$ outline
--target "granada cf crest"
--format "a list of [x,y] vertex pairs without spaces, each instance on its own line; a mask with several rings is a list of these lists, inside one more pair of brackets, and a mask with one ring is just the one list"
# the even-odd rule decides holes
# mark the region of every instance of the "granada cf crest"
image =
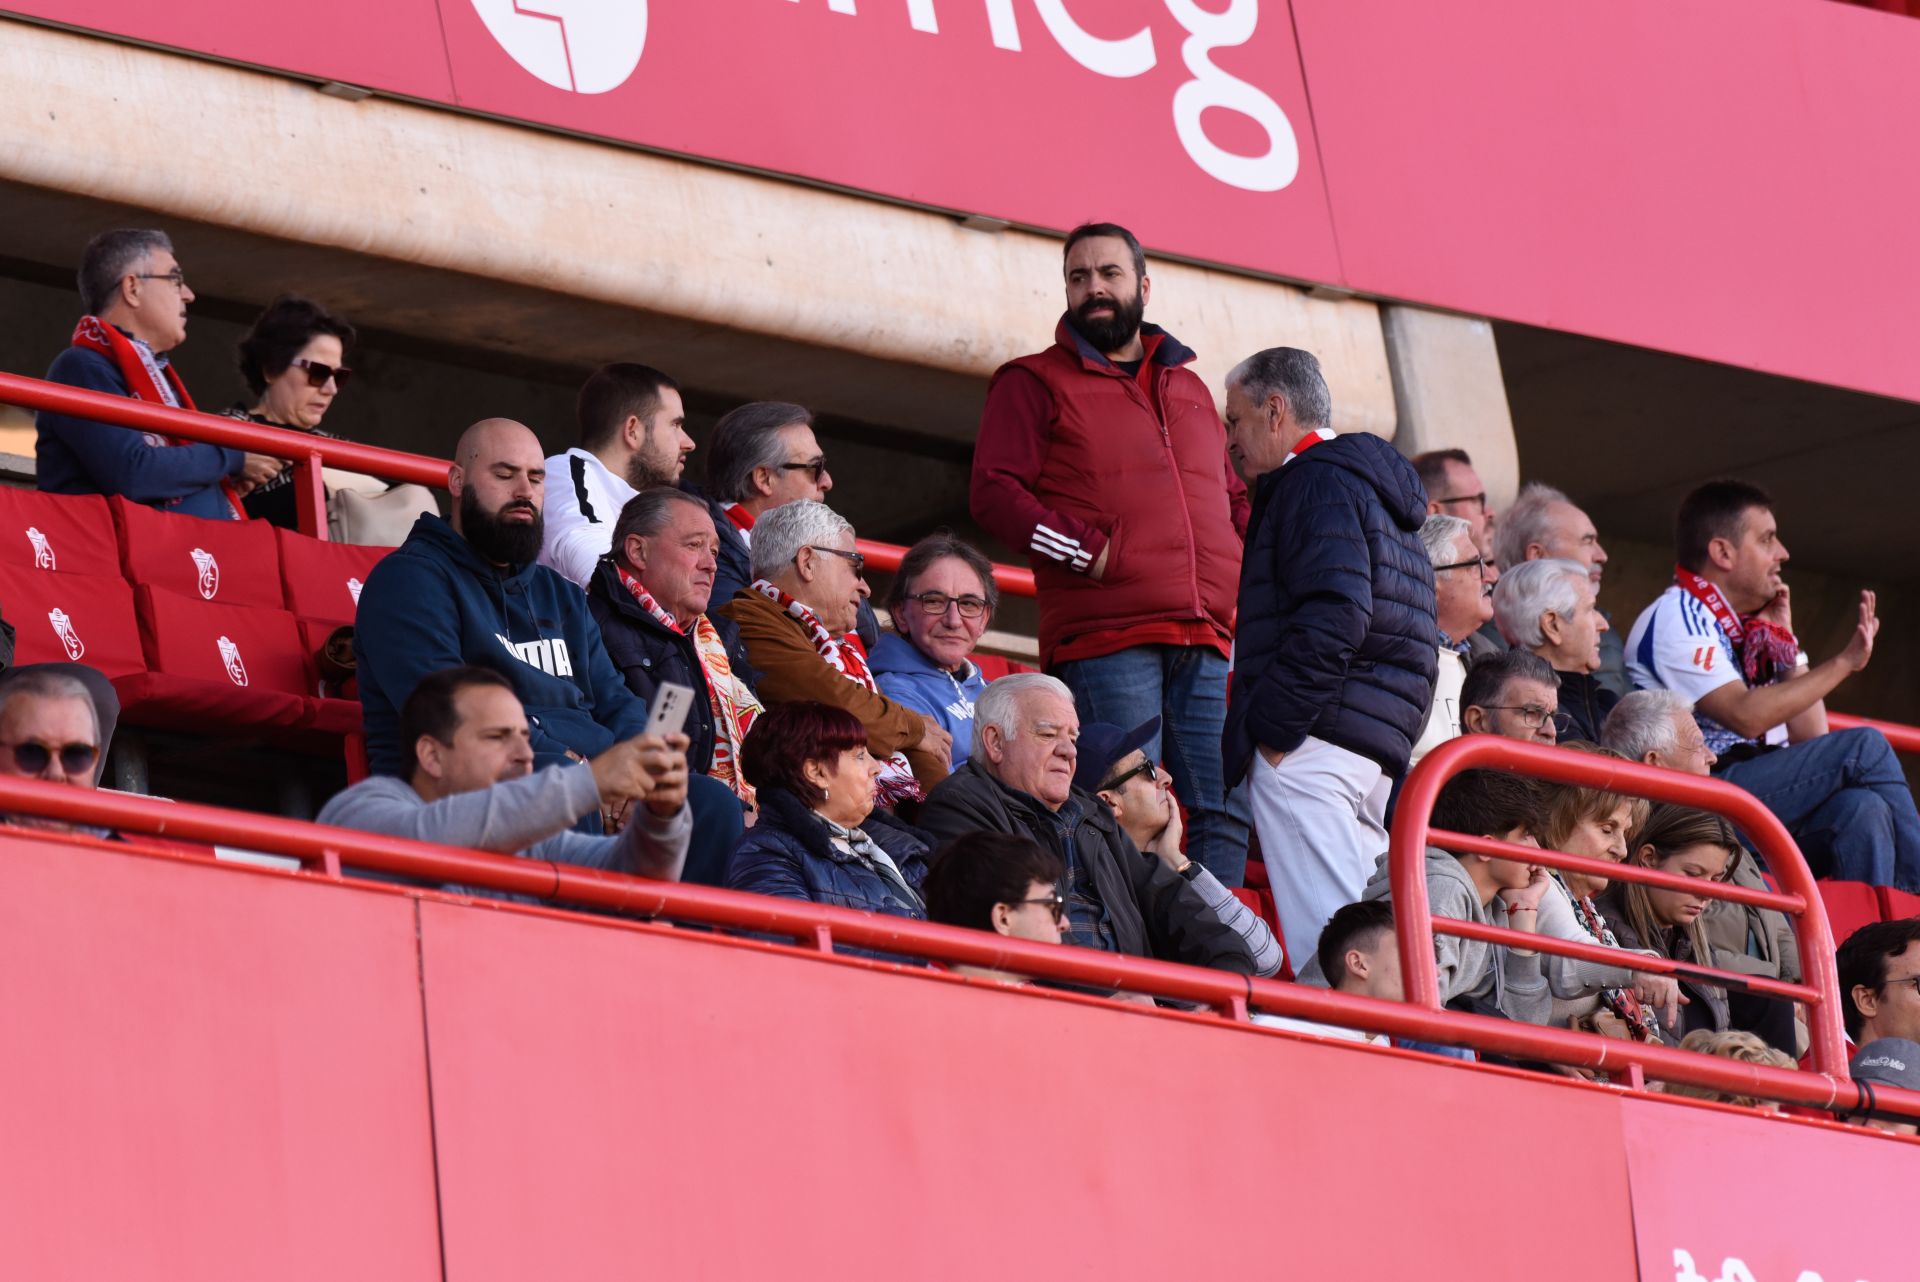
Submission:
[[232,681],[238,686],[244,687],[248,685],[248,676],[237,644],[225,635],[217,637],[217,642],[227,673]]
[[70,617],[64,610],[57,607],[48,612],[49,621],[66,652],[70,661],[79,661],[85,653],[85,645],[73,627]]
[[54,553],[45,535],[35,527],[28,526],[24,531],[35,552],[35,565],[36,569],[52,570],[56,568]]
[[196,547],[190,551],[198,571],[197,587],[203,598],[211,600],[217,595],[219,581],[219,568],[217,562],[211,553]]
[[345,583],[356,608],[359,604],[364,583],[355,577],[349,577]]

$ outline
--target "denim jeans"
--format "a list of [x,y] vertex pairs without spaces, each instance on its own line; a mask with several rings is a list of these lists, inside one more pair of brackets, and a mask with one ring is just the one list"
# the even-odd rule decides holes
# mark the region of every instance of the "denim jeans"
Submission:
[[1221,756],[1229,669],[1225,658],[1209,648],[1193,646],[1141,646],[1097,658],[1064,662],[1053,672],[1072,690],[1082,723],[1106,722],[1130,729],[1156,715],[1162,718],[1161,735],[1144,746],[1150,760],[1165,761],[1178,799],[1187,808],[1186,853],[1230,889],[1244,883],[1249,826],[1244,800],[1229,798]]
[[1721,767],[1715,774],[1755,795],[1794,835],[1816,876],[1885,885],[1920,893],[1920,819],[1905,775],[1886,738],[1876,729],[1858,728],[1840,730]]

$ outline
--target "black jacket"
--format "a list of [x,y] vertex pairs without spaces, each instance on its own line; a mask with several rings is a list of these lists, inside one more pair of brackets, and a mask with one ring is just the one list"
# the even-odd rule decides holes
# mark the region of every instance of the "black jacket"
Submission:
[[1608,714],[1619,701],[1619,696],[1602,684],[1596,674],[1559,671],[1558,707],[1569,721],[1567,731],[1559,736],[1560,743],[1582,740],[1596,744],[1600,742],[1601,731]]
[[873,863],[833,846],[826,823],[785,789],[769,788],[759,792],[760,814],[729,860],[726,884],[728,888],[923,920],[926,912],[917,895],[928,871],[929,836],[878,807],[859,826],[893,861],[914,896],[903,896],[898,886]]
[[[1252,975],[1254,965],[1245,943],[1207,907],[1197,891],[1155,856],[1139,851],[1097,797],[1074,790],[1085,814],[1075,834],[1075,845],[1110,920],[1120,952]],[[989,831],[1030,836],[1065,858],[1055,824],[1036,798],[1000,784],[971,759],[932,790],[916,817],[918,824],[943,842],[972,832]]]
[[[600,560],[588,585],[587,606],[595,624],[599,627],[609,656],[630,690],[649,704],[662,681],[685,685],[697,692],[684,729],[691,740],[688,750],[689,769],[704,774],[711,769],[716,732],[710,687],[691,636],[672,631],[646,611],[621,582],[611,557]],[[709,615],[728,652],[736,677],[751,687],[754,678],[734,623],[722,616]]]
[[1382,439],[1357,432],[1321,442],[1259,480],[1240,583],[1234,674],[1223,741],[1223,761],[1229,786],[1243,777],[1259,743],[1289,753],[1309,735],[1369,759],[1395,778],[1405,775],[1412,745],[1423,727],[1435,692],[1438,638],[1433,572],[1417,533],[1426,516],[1426,494],[1412,466]]

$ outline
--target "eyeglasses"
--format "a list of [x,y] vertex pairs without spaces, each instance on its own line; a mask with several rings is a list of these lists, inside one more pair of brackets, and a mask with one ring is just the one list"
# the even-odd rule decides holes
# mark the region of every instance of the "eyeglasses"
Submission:
[[1057,891],[1048,896],[1014,901],[1014,906],[1044,906],[1050,909],[1055,924],[1063,923],[1066,917],[1067,900]]
[[984,598],[968,595],[958,597],[936,592],[927,592],[910,596],[906,599],[918,604],[922,612],[930,616],[942,616],[946,614],[950,606],[956,606],[962,618],[971,620],[981,617],[988,607]]
[[1487,711],[1502,710],[1515,711],[1523,724],[1532,729],[1539,729],[1550,719],[1557,734],[1564,734],[1572,724],[1568,713],[1549,709],[1539,704],[1522,705],[1481,705]]
[[810,462],[786,462],[779,465],[779,470],[788,471],[804,471],[808,472],[812,481],[817,484],[827,467],[824,457]]
[[1458,504],[1471,504],[1477,506],[1481,511],[1486,511],[1486,494],[1483,492],[1475,495],[1444,497],[1432,501],[1443,505]]
[[96,745],[78,742],[61,745],[49,745],[36,741],[23,741],[15,744],[3,745],[11,749],[15,765],[21,774],[28,776],[38,776],[43,774],[57,755],[63,772],[70,776],[90,775],[100,751]]
[[1472,567],[1479,573],[1484,574],[1485,560],[1484,556],[1477,556],[1472,559],[1433,567],[1436,574],[1445,571]]
[[863,573],[866,564],[864,555],[858,552],[848,552],[834,548],[815,545],[808,545],[813,550],[844,558],[850,562],[853,570],[856,574]]
[[144,273],[132,273],[134,279],[149,280],[160,280],[169,282],[177,289],[184,289],[186,284],[183,272],[178,267],[171,272],[162,274]]
[[1149,760],[1143,760],[1141,763],[1100,785],[1096,791],[1110,791],[1118,789],[1121,785],[1137,775],[1144,775],[1149,782],[1157,782],[1159,776],[1156,764]]
[[1920,975],[1886,980],[1882,987],[1889,988],[1902,985],[1914,985],[1916,996],[1920,996]]
[[306,358],[296,357],[289,361],[289,365],[304,370],[310,385],[316,388],[323,387],[330,379],[335,381],[337,387],[344,388],[353,376],[353,372],[350,368],[333,366]]

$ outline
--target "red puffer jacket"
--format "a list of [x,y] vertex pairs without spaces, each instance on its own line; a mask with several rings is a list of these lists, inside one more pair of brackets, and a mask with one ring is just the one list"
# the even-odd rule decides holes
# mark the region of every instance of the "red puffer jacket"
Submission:
[[[1177,641],[1215,644],[1224,652],[1230,638],[1248,509],[1246,490],[1227,457],[1224,431],[1206,385],[1187,368],[1195,353],[1154,325],[1142,326],[1147,356],[1136,379],[1093,350],[1062,318],[1053,347],[1002,366],[991,383],[972,468],[970,506],[976,521],[1011,546],[1027,548],[1038,586],[1040,654],[1044,664],[1114,652],[1132,645]],[[1108,562],[1098,583],[1087,575],[1105,548]]]

